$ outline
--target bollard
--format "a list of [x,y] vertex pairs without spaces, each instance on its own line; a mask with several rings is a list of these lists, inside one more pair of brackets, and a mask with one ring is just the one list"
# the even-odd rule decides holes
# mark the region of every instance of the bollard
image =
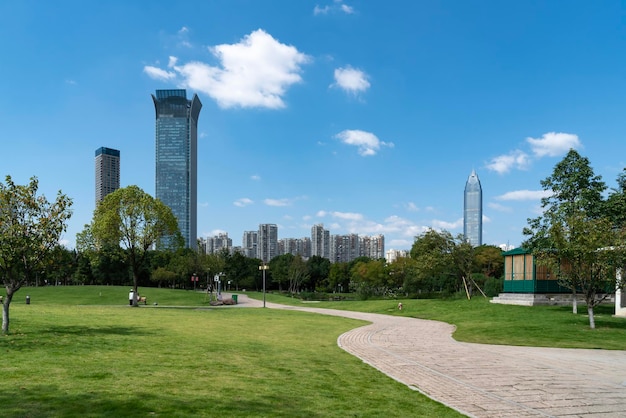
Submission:
[[26,304],[29,305],[30,303],[30,297],[28,294],[26,297]]

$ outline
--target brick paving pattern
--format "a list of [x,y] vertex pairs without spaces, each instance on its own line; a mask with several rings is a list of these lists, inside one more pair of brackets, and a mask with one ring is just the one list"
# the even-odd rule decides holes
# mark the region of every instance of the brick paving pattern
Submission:
[[[473,417],[586,417],[626,417],[626,351],[542,348],[488,345],[456,342],[452,337],[453,326],[441,322],[402,317],[307,307],[296,307],[266,303],[267,307],[275,309],[290,309],[370,321],[371,324],[348,331],[338,338],[338,346],[396,380],[466,415]],[[242,306],[262,306],[262,302],[252,300],[243,295]]]

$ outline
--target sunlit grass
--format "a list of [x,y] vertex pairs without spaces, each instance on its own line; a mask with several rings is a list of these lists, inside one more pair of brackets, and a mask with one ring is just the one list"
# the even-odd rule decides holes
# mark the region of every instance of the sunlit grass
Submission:
[[[313,304],[303,304],[299,299],[268,293],[265,299],[270,302],[307,306],[406,316],[418,318],[440,320],[457,326],[453,337],[460,341],[491,344],[572,348],[594,348],[622,350],[626,349],[626,318],[613,317],[614,307],[609,304],[596,307],[596,329],[590,329],[585,306],[578,306],[579,314],[573,315],[571,306],[536,306],[532,307],[492,304],[484,297],[475,297],[471,299],[433,300],[418,299],[351,301],[323,301]],[[249,293],[249,297],[262,298],[262,293]],[[396,306],[400,300],[403,304],[403,310],[399,311]]]
[[[460,415],[391,379],[337,347],[336,339],[340,334],[363,323],[350,319],[270,309],[209,308],[202,293],[167,289],[146,289],[139,292],[148,296],[149,306],[137,308],[126,307],[128,288],[98,287],[48,287],[22,289],[11,306],[11,334],[0,338],[2,361],[0,385],[0,415],[26,417],[152,416],[173,417],[206,416],[347,417],[407,416],[456,416]],[[27,293],[31,298],[31,305],[24,304]],[[149,305],[153,297],[159,306]]]

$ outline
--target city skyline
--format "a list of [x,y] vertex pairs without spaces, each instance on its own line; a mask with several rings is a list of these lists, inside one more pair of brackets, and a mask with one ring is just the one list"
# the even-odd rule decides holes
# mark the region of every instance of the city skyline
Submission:
[[339,235],[384,236],[386,249],[411,249],[414,238],[430,228],[463,234],[463,180],[475,168],[483,187],[483,244],[519,247],[527,221],[540,215],[541,183],[572,147],[580,152],[611,189],[626,164],[624,77],[626,25],[621,18],[626,6],[617,2],[474,2],[376,2],[340,0],[292,2],[228,0],[188,1],[182,14],[179,3],[158,1],[148,5],[118,0],[80,5],[33,0],[0,3],[0,50],[5,62],[0,68],[0,116],[3,128],[2,174],[23,185],[34,175],[39,179],[40,190],[49,200],[60,190],[73,199],[73,214],[62,242],[73,249],[77,233],[92,220],[94,208],[93,151],[103,145],[123,153],[121,187],[133,185],[155,195],[155,117],[150,93],[165,89],[185,89],[189,98],[196,94],[203,105],[197,128],[197,236],[206,238],[227,230],[235,239],[264,222],[278,225],[280,238],[308,236],[317,223]]

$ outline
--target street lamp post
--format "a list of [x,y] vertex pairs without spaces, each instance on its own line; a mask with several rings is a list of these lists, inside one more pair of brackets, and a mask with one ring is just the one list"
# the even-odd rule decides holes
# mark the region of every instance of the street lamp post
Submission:
[[265,309],[266,305],[266,275],[265,271],[269,269],[269,266],[264,263],[263,264],[262,266],[259,266],[259,270],[262,270],[263,272],[263,306]]

